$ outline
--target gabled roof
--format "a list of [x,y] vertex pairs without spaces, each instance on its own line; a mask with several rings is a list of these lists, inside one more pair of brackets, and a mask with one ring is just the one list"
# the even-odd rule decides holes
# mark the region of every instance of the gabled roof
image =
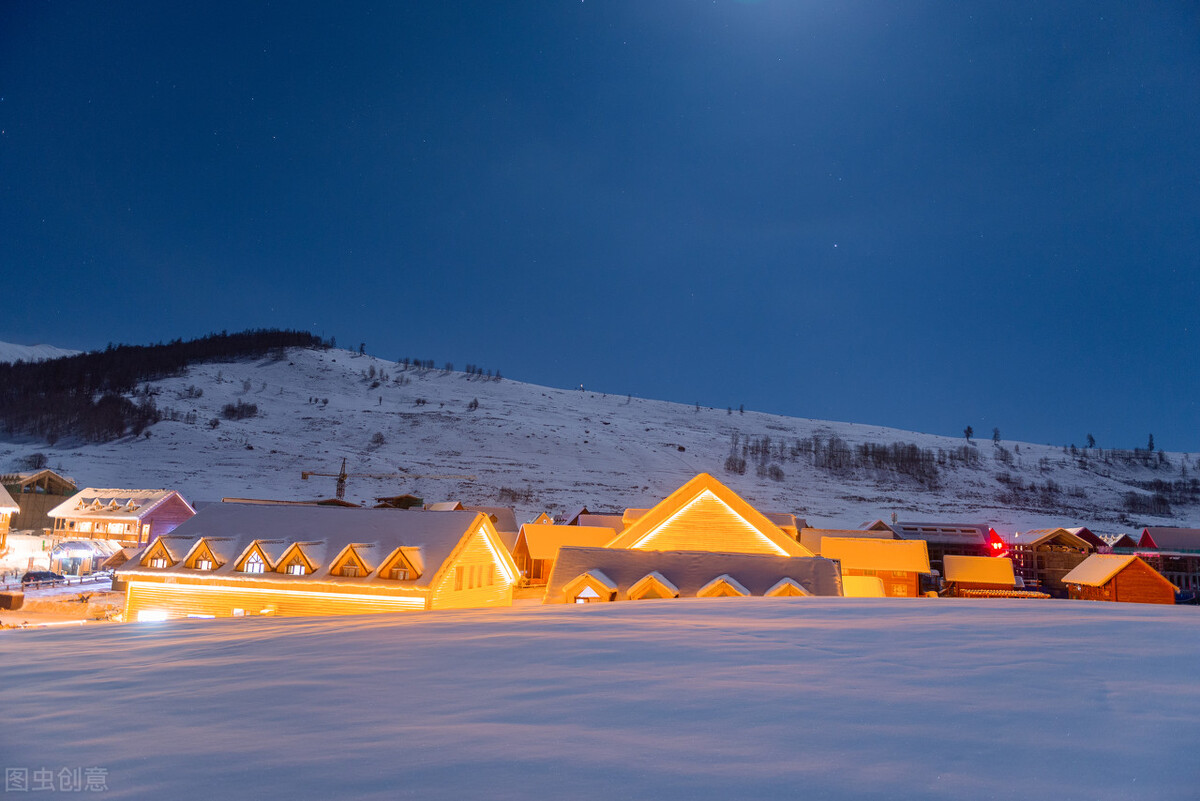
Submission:
[[1074,547],[1088,548],[1092,547],[1089,542],[1064,528],[1054,528],[1052,529],[1037,529],[1014,533],[1003,537],[1004,541],[1007,545],[1020,545],[1028,547],[1032,547],[1055,538],[1065,539]]
[[527,522],[534,524],[553,524],[554,522],[553,517],[546,512],[541,512],[533,519]]
[[171,498],[178,497],[191,511],[195,511],[176,490],[156,489],[117,489],[85,488],[61,503],[46,514],[53,518],[99,518],[111,520],[140,520],[156,508]]
[[589,514],[589,509],[585,506],[576,509],[565,514],[563,520],[563,525],[578,525],[578,519],[581,514]]
[[[330,575],[329,569],[335,557],[351,545],[374,568],[399,547],[409,547],[422,576],[403,582],[389,582],[389,586],[405,585],[425,588],[468,533],[483,525],[490,537],[498,538],[487,517],[474,511],[434,512],[419,510],[376,509],[224,503],[206,506],[166,536],[172,542],[187,542],[179,553],[187,553],[204,537],[222,565],[202,575],[289,584],[297,580],[361,584],[361,580]],[[274,567],[285,550],[297,541],[313,561],[321,562],[314,572],[303,577],[280,574],[242,574],[234,569],[256,542]],[[121,573],[136,574],[195,576],[201,572],[179,566],[172,569],[126,568]],[[511,561],[505,552],[501,558]]]
[[505,547],[510,553],[515,545],[520,528],[516,518],[515,510],[511,507],[477,506],[464,506],[464,510],[482,512],[488,516]]
[[560,548],[566,546],[603,547],[617,535],[613,529],[600,527],[533,524],[524,524],[518,537],[518,543],[524,539],[531,559],[543,560],[556,558]]
[[720,576],[727,575],[733,578],[753,596],[763,596],[785,578],[791,578],[811,595],[836,596],[841,595],[841,576],[837,564],[830,560],[814,557],[784,557],[753,554],[698,551],[659,551],[573,547],[561,548],[547,584],[546,603],[561,602],[564,588],[583,573],[599,571],[611,579],[619,600],[625,600],[629,589],[648,574],[656,572],[678,589],[681,597],[694,597],[699,590]]
[[457,501],[446,501],[444,502],[437,502],[426,504],[425,509],[429,511],[460,511],[465,509],[462,503]]
[[[1098,587],[1108,583],[1113,577],[1126,568],[1136,560],[1142,561],[1135,555],[1099,554],[1092,554],[1068,573],[1062,578],[1063,583],[1075,584]],[[1175,589],[1174,585],[1147,565],[1147,569]]]
[[821,555],[822,540],[826,537],[862,538],[894,540],[899,539],[890,529],[884,530],[850,530],[805,528],[800,531],[800,543],[817,555]]
[[[687,482],[631,524],[609,544],[611,548],[631,548],[652,547],[653,538],[669,524],[682,518],[689,519],[695,530],[708,539],[730,539],[734,536],[747,536],[761,538],[765,546],[782,556],[812,556],[811,551],[798,543],[756,509],[711,475],[702,473]],[[703,550],[702,543],[698,542],[694,550]],[[724,552],[733,548],[713,549]],[[735,528],[730,526],[731,522],[740,524]]]
[[1104,538],[1106,544],[1111,547],[1133,548],[1137,547],[1137,541],[1128,534],[1123,533],[1118,535],[1110,535]]
[[1200,550],[1200,529],[1194,528],[1162,527],[1146,527],[1143,532],[1138,542],[1138,547],[1155,548],[1165,550]]
[[0,484],[13,486],[24,487],[44,479],[50,484],[55,485],[72,493],[76,491],[75,481],[71,478],[63,476],[50,469],[41,469],[34,471],[16,472],[0,475]]
[[897,540],[851,537],[825,537],[822,541],[822,557],[839,560],[844,569],[882,570],[930,573],[927,547],[924,540]]
[[944,577],[947,582],[963,582],[1001,585],[1008,588],[1014,587],[1016,582],[1013,564],[1010,558],[996,557],[969,556],[946,554],[943,561]]
[[601,527],[608,528],[614,531],[614,535],[624,529],[623,517],[619,515],[594,514],[586,513],[577,516],[577,525],[580,527]]
[[0,514],[13,513],[19,512],[20,508],[4,487],[0,484]]
[[1095,548],[1104,547],[1110,544],[1106,540],[1096,534],[1086,527],[1070,527],[1065,529],[1086,541]]

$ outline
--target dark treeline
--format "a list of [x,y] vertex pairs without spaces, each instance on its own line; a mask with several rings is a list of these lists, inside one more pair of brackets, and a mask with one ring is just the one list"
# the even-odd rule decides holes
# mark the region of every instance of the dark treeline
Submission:
[[281,357],[285,347],[325,347],[324,340],[307,332],[263,329],[231,334],[223,332],[187,341],[180,340],[148,346],[110,345],[104,350],[35,363],[0,363],[0,424],[9,436],[23,434],[41,437],[51,444],[64,437],[78,437],[86,441],[103,441],[141,432],[162,417],[149,393],[136,400],[129,398],[141,383],[183,374],[189,364],[264,356],[275,352]]

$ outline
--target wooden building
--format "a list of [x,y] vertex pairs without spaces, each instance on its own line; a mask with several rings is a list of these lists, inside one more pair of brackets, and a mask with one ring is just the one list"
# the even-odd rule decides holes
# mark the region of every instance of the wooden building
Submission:
[[1161,604],[1174,604],[1176,587],[1136,555],[1108,554],[1092,554],[1063,577],[1070,599]]
[[597,603],[613,601],[709,597],[782,597],[837,596],[842,594],[840,574],[836,562],[821,558],[704,551],[653,551],[632,549],[569,547],[561,548],[548,581],[544,603]]
[[12,530],[30,530],[40,533],[42,529],[52,528],[53,522],[48,513],[78,491],[73,480],[47,468],[34,471],[9,473],[0,476],[0,483],[18,505],[19,511],[13,515],[10,522]]
[[[1200,529],[1171,527],[1147,527],[1143,531],[1136,545],[1136,553],[1148,564],[1170,582],[1182,590],[1193,593],[1200,593]],[[1114,543],[1114,550],[1122,546]]]
[[873,577],[881,580],[885,597],[917,597],[921,595],[920,577],[930,574],[930,566],[925,542],[921,540],[908,540],[855,537],[823,537],[821,557],[840,561],[842,576]]
[[510,605],[519,573],[487,515],[478,512],[332,508],[315,506],[216,504],[207,507],[169,534],[155,537],[139,554],[117,570],[116,577],[127,584],[126,620],[270,614],[285,616],[333,615]]
[[711,475],[702,473],[690,480],[655,506],[638,516],[608,546],[620,549],[675,551],[711,551],[721,553],[755,553],[778,556],[811,557],[813,553],[772,521]]
[[53,522],[52,534],[57,540],[102,539],[118,542],[122,546],[138,546],[147,543],[154,537],[167,534],[195,514],[195,510],[177,491],[160,489],[118,489],[86,488],[61,503],[48,513]]
[[1045,593],[1016,588],[1017,580],[1012,560],[1004,557],[961,556],[949,554],[945,558],[944,586],[941,594],[948,597],[1029,598],[1045,599],[1050,597]]
[[1066,597],[1067,591],[1062,578],[1095,551],[1093,546],[1086,540],[1063,528],[1031,530],[1005,536],[1004,541],[1014,565],[1016,575],[1021,578],[1025,589],[1045,592],[1054,597]]
[[522,526],[512,553],[515,564],[527,583],[531,585],[544,585],[548,580],[560,548],[568,546],[591,547],[604,547],[618,535],[612,528],[576,525],[528,524]]

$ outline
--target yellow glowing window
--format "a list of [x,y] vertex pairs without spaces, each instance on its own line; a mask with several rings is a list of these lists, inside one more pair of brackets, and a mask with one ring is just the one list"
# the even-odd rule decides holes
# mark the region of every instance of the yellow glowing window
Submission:
[[287,573],[291,575],[304,575],[306,572],[306,565],[298,561],[295,561],[287,566]]
[[892,594],[896,596],[908,594],[908,589],[906,585],[900,584],[893,584],[891,588],[892,590]]
[[409,580],[409,572],[407,568],[397,567],[390,570],[390,578],[394,580]]
[[80,522],[78,529],[81,532],[91,532],[92,528],[92,524],[89,520],[89,522]]
[[195,565],[197,570],[213,570],[213,561],[206,559],[201,559],[196,561]]
[[265,573],[265,565],[258,553],[256,552],[249,557],[244,564],[243,568],[243,572],[248,573]]
[[157,568],[163,568],[167,567],[167,560],[162,557],[156,557],[150,560],[150,567]]

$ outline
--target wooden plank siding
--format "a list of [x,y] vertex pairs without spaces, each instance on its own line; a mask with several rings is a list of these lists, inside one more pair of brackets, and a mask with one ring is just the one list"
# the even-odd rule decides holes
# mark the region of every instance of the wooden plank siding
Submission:
[[920,594],[919,589],[919,574],[911,571],[901,571],[847,568],[843,566],[842,571],[843,575],[854,576],[871,576],[878,577],[882,583],[886,597],[916,597]]
[[1068,585],[1071,598],[1085,600],[1119,602],[1162,604],[1175,604],[1174,587],[1148,565],[1139,559],[1134,559],[1131,563],[1121,570],[1107,582],[1101,586],[1078,585]]
[[783,556],[788,554],[735,512],[725,503],[710,492],[703,492],[661,525],[630,546],[634,549],[668,551],[699,551],[753,553]]
[[484,526],[479,526],[458,548],[447,561],[443,573],[433,584],[429,609],[469,608],[511,605],[517,575],[509,573],[511,560],[497,537],[495,542],[490,542]]
[[139,533],[138,542],[129,544],[143,544],[150,541],[152,537],[168,534],[179,525],[192,517],[195,513],[189,505],[178,495],[173,495],[142,518],[141,522],[143,526],[149,525],[148,535]]
[[392,593],[371,592],[369,587],[340,589],[328,592],[275,587],[256,586],[248,582],[246,586],[218,586],[211,584],[170,584],[145,580],[130,580],[128,584],[125,617],[126,621],[136,621],[143,612],[165,611],[170,618],[182,618],[191,615],[233,616],[238,608],[246,615],[270,614],[284,616],[325,616],[422,610],[426,607],[426,593],[420,592],[403,596]]

